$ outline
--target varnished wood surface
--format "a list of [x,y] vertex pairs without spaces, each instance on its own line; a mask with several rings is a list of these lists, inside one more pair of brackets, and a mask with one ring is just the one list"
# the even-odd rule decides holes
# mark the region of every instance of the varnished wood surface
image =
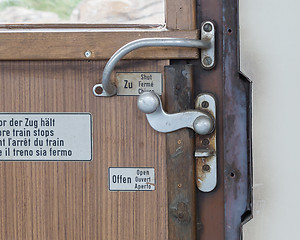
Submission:
[[[198,39],[200,33],[196,30],[188,31],[169,31],[160,28],[151,30],[139,29],[109,29],[105,28],[103,29],[49,29],[31,30],[25,29],[21,30],[15,29],[11,31],[0,29],[0,60],[64,60],[79,59],[83,60],[108,59],[120,48],[124,45],[134,40],[144,38],[170,38],[168,37],[179,38]],[[124,59],[197,59],[199,56],[198,49],[192,48],[178,48],[172,47],[170,48],[163,47],[159,48],[142,48],[132,52],[125,56]],[[88,58],[84,55],[88,49],[93,54]]]
[[[167,239],[167,216],[166,171],[165,163],[166,155],[166,139],[165,134],[156,133],[147,123],[145,115],[136,108],[136,97],[123,97],[101,98],[93,97],[92,88],[94,84],[99,82],[100,76],[104,66],[104,62],[71,61],[17,61],[1,61],[0,66],[0,88],[1,112],[90,112],[93,117],[93,161],[89,162],[0,162],[0,240],[64,240],[68,239],[101,240],[160,240]],[[156,172],[156,190],[149,192],[108,192],[108,167],[154,167]],[[117,68],[121,71],[162,71],[166,61],[125,61]]]
[[166,26],[168,29],[187,30],[192,30],[196,29],[196,0],[166,0],[165,4],[166,4],[165,8],[166,20]]

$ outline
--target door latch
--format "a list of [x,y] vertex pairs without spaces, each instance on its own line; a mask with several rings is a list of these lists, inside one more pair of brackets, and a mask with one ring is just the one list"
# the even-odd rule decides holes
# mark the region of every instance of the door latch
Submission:
[[171,132],[183,128],[191,128],[197,133],[201,135],[205,135],[209,134],[214,130],[215,124],[213,117],[208,113],[202,111],[192,110],[171,114],[166,113],[163,108],[161,101],[158,95],[153,92],[144,92],[139,96],[137,104],[139,109],[146,114],[149,123],[154,130],[161,132]]
[[160,97],[153,92],[144,92],[139,96],[137,104],[139,109],[146,114],[147,119],[152,128],[159,132],[171,132],[183,128],[191,128],[198,134],[205,137],[202,141],[201,148],[195,150],[196,166],[196,184],[199,190],[206,192],[210,192],[216,187],[217,181],[217,172],[216,131],[215,127],[216,111],[216,107],[215,100],[211,94],[200,94],[196,99],[195,110],[190,110],[173,114],[169,114],[164,111]]
[[[200,136],[205,136],[207,144],[203,144],[203,146],[195,151],[196,165],[196,180],[198,189],[204,192],[212,191],[215,188],[217,180],[216,147],[216,121],[216,106],[214,98],[208,94],[202,94],[197,97],[195,109],[177,113],[169,114],[164,111],[160,97],[155,92],[143,92],[138,99],[138,108],[145,113],[148,121],[152,128],[160,132],[171,132],[183,128],[191,128]],[[114,96],[117,92],[117,88],[110,80],[114,68],[119,61],[127,54],[134,50],[145,47],[182,47],[197,48],[201,49],[201,59],[202,67],[208,70],[212,69],[215,65],[215,30],[214,25],[211,21],[202,22],[201,33],[201,40],[176,38],[150,38],[140,39],[130,42],[119,49],[109,60],[104,69],[102,76],[102,83],[94,85],[93,90],[94,95],[103,97]]]

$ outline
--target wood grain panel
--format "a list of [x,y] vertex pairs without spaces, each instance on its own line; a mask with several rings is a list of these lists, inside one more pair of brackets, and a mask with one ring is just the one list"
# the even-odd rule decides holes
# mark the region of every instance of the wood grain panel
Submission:
[[196,0],[166,0],[165,12],[166,16],[166,26],[168,29],[187,30],[192,30],[196,29]]
[[[142,38],[153,38],[170,37],[179,38],[198,39],[199,35],[199,31],[168,31],[161,29],[155,30],[121,29],[85,29],[83,30],[77,29],[28,30],[24,29],[18,30],[4,30],[0,31],[0,60],[66,60],[77,59],[86,60],[85,53],[88,49],[92,53],[88,60],[103,59],[108,59],[121,47],[131,41]],[[198,49],[192,48],[164,48],[141,48],[125,56],[124,59],[195,59],[199,58]]]
[[[147,122],[144,114],[137,110],[136,103],[136,97],[123,97],[101,98],[93,97],[92,88],[94,84],[99,82],[100,75],[104,67],[104,62],[96,61],[46,61],[42,62],[24,61],[1,61],[0,66],[1,112],[90,112],[93,117],[93,137],[94,143],[93,161],[89,162],[0,162],[0,240],[54,240],[58,239],[117,240],[140,240],[167,239],[167,207],[166,184],[166,135],[158,133],[151,128]],[[119,167],[154,167],[156,172],[156,190],[151,192],[108,192],[108,167]],[[124,61],[117,68],[126,71],[163,71],[163,67],[168,61]]]

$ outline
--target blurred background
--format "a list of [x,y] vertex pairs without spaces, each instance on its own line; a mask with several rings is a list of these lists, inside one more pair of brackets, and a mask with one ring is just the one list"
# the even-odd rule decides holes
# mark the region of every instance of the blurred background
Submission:
[[165,22],[164,15],[164,0],[91,0],[0,0],[0,23],[82,23],[105,24],[116,24],[120,23],[133,24],[161,24]]

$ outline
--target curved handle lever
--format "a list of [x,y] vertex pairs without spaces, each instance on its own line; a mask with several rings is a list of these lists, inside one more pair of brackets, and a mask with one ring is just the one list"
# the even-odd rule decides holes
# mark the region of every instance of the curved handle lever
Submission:
[[[145,38],[136,40],[128,43],[115,52],[113,56],[110,58],[105,67],[102,76],[102,84],[96,84],[93,88],[93,92],[95,96],[111,96],[115,95],[117,91],[116,87],[110,80],[111,75],[114,68],[117,63],[126,55],[132,51],[140,48],[147,47],[183,47],[204,49],[207,50],[202,56],[202,63],[206,59],[210,59],[206,67],[211,68],[214,64],[213,58],[214,58],[214,24],[208,21],[204,23],[207,24],[211,27],[207,29],[202,26],[202,40],[193,39],[175,38]],[[102,90],[101,94],[96,90],[100,87]],[[211,54],[213,56],[207,56]]]
[[194,130],[197,134],[204,135],[209,134],[214,131],[215,126],[215,122],[213,118],[208,114],[200,111],[192,110],[177,113],[173,114],[168,114],[163,110],[161,101],[158,95],[152,92],[144,92],[139,96],[137,104],[139,109],[146,114],[149,123],[154,130],[161,132],[171,132],[179,129],[188,127]]
[[[117,91],[115,85],[110,81],[110,77],[115,66],[124,56],[134,50],[145,47],[182,47],[199,48],[208,49],[211,45],[209,41],[190,39],[170,38],[143,38],[145,39],[140,39],[130,42],[122,47],[110,58],[105,67],[102,76],[102,84],[96,84],[93,88],[93,92],[95,96],[111,96],[115,95]],[[103,91],[100,95],[96,91],[96,87],[103,87]]]

